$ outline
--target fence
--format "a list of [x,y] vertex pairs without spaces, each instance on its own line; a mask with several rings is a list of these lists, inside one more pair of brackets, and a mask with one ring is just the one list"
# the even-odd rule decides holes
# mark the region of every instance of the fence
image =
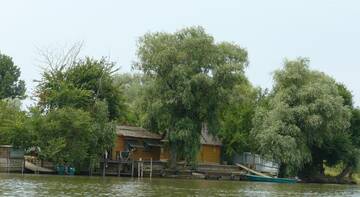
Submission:
[[265,172],[273,174],[278,174],[279,168],[279,164],[275,162],[267,160],[263,158],[259,155],[250,153],[251,152],[245,152],[240,155],[236,154],[233,159],[235,163],[239,163],[247,166],[251,168],[261,172]]

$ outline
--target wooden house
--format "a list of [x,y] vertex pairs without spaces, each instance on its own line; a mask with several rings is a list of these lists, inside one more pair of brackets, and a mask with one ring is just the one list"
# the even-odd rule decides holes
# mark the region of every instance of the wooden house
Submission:
[[[166,136],[164,139],[161,135],[151,132],[139,127],[125,126],[117,126],[116,134],[117,134],[115,146],[112,150],[111,155],[111,160],[139,160],[140,158],[143,160],[149,160],[151,159],[155,161],[159,160],[166,161],[170,158],[170,151],[167,143]],[[219,164],[221,161],[221,149],[222,145],[220,140],[216,137],[210,134],[205,126],[201,133],[200,140],[201,145],[199,153],[197,157],[199,163],[208,163]]]
[[144,129],[139,127],[125,126],[117,126],[116,132],[117,136],[115,146],[112,151],[111,156],[111,160],[124,160],[128,159],[139,160],[140,158],[143,160],[160,160],[161,151],[162,147],[162,141],[161,143],[162,136],[158,134],[150,132]]

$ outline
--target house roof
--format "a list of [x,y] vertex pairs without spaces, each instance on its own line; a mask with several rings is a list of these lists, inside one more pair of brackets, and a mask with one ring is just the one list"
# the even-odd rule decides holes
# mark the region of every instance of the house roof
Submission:
[[221,140],[217,137],[213,135],[208,132],[208,129],[205,124],[202,129],[200,139],[200,143],[204,145],[212,145],[221,146],[222,144]]
[[0,148],[12,148],[14,146],[10,145],[0,145]]
[[[207,145],[222,146],[222,143],[220,139],[216,136],[213,136],[215,135],[209,133],[208,130],[207,126],[204,124],[201,131],[200,142],[203,145]],[[168,133],[166,133],[166,136],[160,141],[164,142],[167,142],[168,140]]]
[[116,131],[117,135],[121,136],[137,138],[152,139],[156,139],[160,140],[162,138],[161,135],[154,133],[150,132],[143,128],[130,126],[117,126],[117,127]]

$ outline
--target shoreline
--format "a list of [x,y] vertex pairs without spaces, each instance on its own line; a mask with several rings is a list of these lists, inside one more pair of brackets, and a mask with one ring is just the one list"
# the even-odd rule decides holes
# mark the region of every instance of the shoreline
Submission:
[[[124,178],[140,180],[148,179],[151,180],[152,178],[159,179],[187,180],[196,180],[219,181],[229,181],[234,182],[238,181],[243,182],[252,182],[268,184],[270,182],[262,182],[250,181],[240,178],[229,177],[223,176],[218,177],[216,176],[209,176],[205,177],[196,175],[170,175],[172,174],[161,176],[155,176],[151,177],[147,176],[141,177],[133,176],[135,177],[127,176],[122,176],[120,177],[112,175],[103,176],[99,173],[95,173],[91,176],[84,173],[76,175],[61,175],[54,173],[37,173],[39,174],[28,172],[23,173],[19,172],[0,172],[0,175],[5,175],[9,176],[14,175],[22,175],[39,176],[37,175],[44,176],[74,177],[89,178],[95,177],[104,178]],[[301,184],[320,184],[325,185],[329,184],[346,185],[358,185],[355,180],[345,179],[338,179],[335,177],[314,177],[312,178],[303,179],[297,182]],[[271,183],[274,184],[285,184],[283,183]]]

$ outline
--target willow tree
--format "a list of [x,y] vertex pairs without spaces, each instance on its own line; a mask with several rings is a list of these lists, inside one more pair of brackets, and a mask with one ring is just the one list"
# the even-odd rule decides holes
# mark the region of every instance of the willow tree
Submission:
[[173,168],[178,155],[189,162],[194,161],[198,152],[202,125],[206,124],[211,132],[215,132],[218,124],[217,118],[219,109],[222,103],[227,101],[230,93],[235,85],[240,83],[245,78],[244,73],[244,69],[247,64],[247,52],[236,44],[225,42],[216,43],[213,37],[205,32],[203,28],[199,27],[192,27],[183,29],[174,33],[166,33],[162,32],[154,33],[149,33],[140,38],[138,45],[138,61],[134,66],[140,70],[143,71],[144,75],[150,77],[153,81],[152,85],[146,91],[145,108],[147,112],[147,126],[151,129],[167,133],[171,149],[171,161]]
[[274,86],[272,91],[269,96],[269,100],[267,105],[259,107],[254,118],[254,127],[252,132],[258,147],[258,151],[262,154],[278,161],[282,164],[282,174],[290,174],[294,175],[301,171],[299,175],[308,176],[322,175],[324,161],[331,165],[341,160],[341,152],[346,152],[346,146],[351,144],[349,130],[351,114],[349,107],[345,105],[344,99],[340,93],[337,84],[335,80],[321,72],[310,70],[308,65],[309,61],[306,59],[298,59],[293,61],[286,61],[284,68],[275,72],[274,77]]
[[[338,176],[338,178],[343,178],[347,176],[352,179],[352,173],[360,171],[360,109],[355,107],[353,101],[353,96],[351,92],[347,89],[345,85],[341,84],[338,84],[338,89],[341,96],[343,97],[345,105],[350,108],[352,116],[350,122],[351,124],[349,129],[350,135],[350,140],[345,141],[347,142],[341,141],[339,142],[341,149],[338,145],[336,148],[337,151],[335,153],[331,153],[331,158],[337,158],[342,157],[342,163],[341,163],[343,167],[342,171]],[[351,143],[348,142],[351,141]]]

